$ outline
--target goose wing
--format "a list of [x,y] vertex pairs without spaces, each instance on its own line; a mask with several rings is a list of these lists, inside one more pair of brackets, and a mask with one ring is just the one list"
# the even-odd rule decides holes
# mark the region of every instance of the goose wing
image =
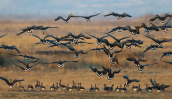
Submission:
[[1,36],[0,37],[0,38],[8,34],[9,33],[5,34]]
[[112,15],[115,16],[117,16],[117,14],[113,12],[109,13],[105,15],[104,16],[104,17]]
[[15,49],[19,54],[20,52],[16,46],[12,46],[12,49]]
[[11,60],[12,63],[19,67],[23,70],[24,70],[26,69],[18,65],[12,61]]
[[13,86],[15,82],[25,81],[23,80],[25,79],[14,79],[12,84]]
[[153,21],[157,19],[158,18],[159,20],[160,16],[158,15],[156,15],[149,20],[152,21]]
[[151,46],[147,47],[142,53],[142,54],[146,52],[147,51],[153,47]]
[[0,76],[0,79],[4,80],[8,85],[10,84],[7,78]]
[[172,64],[172,62],[166,61],[162,61],[170,64]]
[[100,13],[98,13],[93,15],[87,16],[89,17],[93,17],[98,15],[102,13],[101,11]]
[[38,65],[40,62],[37,63],[31,66],[29,66],[29,68],[33,68],[31,67]]
[[92,66],[89,67],[91,68],[93,72],[97,72],[97,68],[96,68]]

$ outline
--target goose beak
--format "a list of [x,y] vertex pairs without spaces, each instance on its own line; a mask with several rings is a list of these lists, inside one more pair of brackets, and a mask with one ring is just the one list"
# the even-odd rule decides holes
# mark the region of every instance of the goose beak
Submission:
[[48,32],[45,33],[48,34]]
[[98,79],[98,77],[95,78]]
[[27,73],[27,70],[24,72]]

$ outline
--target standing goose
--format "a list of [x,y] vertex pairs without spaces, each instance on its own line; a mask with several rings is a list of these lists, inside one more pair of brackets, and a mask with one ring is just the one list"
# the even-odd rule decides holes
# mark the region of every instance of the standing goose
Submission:
[[79,91],[81,92],[85,90],[85,88],[81,86],[81,82],[80,85]]
[[125,85],[124,83],[124,88],[121,88],[121,92],[126,92],[127,91],[127,87],[126,89]]
[[42,26],[34,25],[29,27],[28,27],[21,30],[22,31],[18,33],[17,36],[27,31],[28,34],[30,35],[34,29],[39,28],[43,27]]
[[111,80],[110,81],[113,79],[114,75],[115,74],[120,73],[121,70],[116,70],[112,72],[111,73],[111,69],[109,68],[105,68],[103,65],[102,68],[109,73],[108,74],[107,80]]
[[[120,92],[121,90],[121,88],[118,88],[118,85],[115,89],[115,92]],[[121,85],[120,84],[120,86],[121,86]]]
[[10,81],[6,78],[1,76],[0,75],[0,79],[4,80],[9,86],[10,87],[10,91],[12,91],[13,85],[17,82],[24,81],[24,79],[14,79],[13,82],[11,78]]
[[90,92],[94,92],[95,90],[91,84]]
[[112,12],[110,13],[109,13],[105,15],[104,16],[104,17],[112,15],[118,18],[116,19],[119,20],[125,17],[132,17],[132,16],[126,13],[120,14]]
[[101,37],[100,38],[87,33],[85,33],[91,36],[92,37],[97,39],[97,43],[96,43],[98,47],[98,45],[102,45],[102,42],[104,42],[108,39],[102,39],[109,36],[108,35]]
[[148,87],[148,84],[146,84],[146,86],[145,90],[148,92],[152,92],[152,87]]
[[99,89],[96,85],[95,83],[95,87],[94,90],[95,92],[99,92]]
[[1,44],[0,48],[3,48],[7,50],[5,51],[10,51],[14,49],[19,53],[20,53],[20,52],[17,47],[13,45],[14,46],[2,45]]
[[64,89],[66,89],[66,86],[61,84],[61,80],[60,78],[59,88],[63,90]]
[[96,16],[102,13],[102,12],[92,15],[88,16],[76,16],[74,17],[79,17],[83,18],[87,20],[87,24],[90,20],[90,23],[92,21],[92,17]]
[[21,82],[19,82],[19,87],[18,85],[19,91],[25,91],[24,86],[21,85]]
[[26,72],[24,73],[31,72],[31,68],[34,66],[35,66],[41,62],[39,62],[31,66],[29,66],[30,63],[37,62],[39,60],[33,61],[29,61],[31,62],[26,63],[17,59],[20,63],[23,63],[26,67],[25,68],[20,66],[21,65],[18,65],[12,61],[11,62],[22,69],[23,70]]
[[136,92],[139,87],[138,86],[134,86],[133,84],[132,91]]
[[108,72],[104,70],[100,71],[96,68],[92,66],[89,67],[93,70],[91,71],[98,73],[96,75],[97,77],[96,76],[96,80],[97,78],[98,77],[100,77],[100,80],[102,76],[106,74]]
[[165,56],[171,56],[172,52],[163,52],[163,53],[160,59]]
[[42,85],[44,84],[42,83],[41,82],[40,89],[41,91],[45,91],[46,89],[46,87]]
[[137,69],[140,65],[140,60],[142,62],[146,62],[147,60],[139,58],[137,61],[135,57],[130,57],[126,59],[129,61],[134,61],[134,62],[135,65],[134,65]]
[[112,32],[116,31],[120,33],[123,31],[125,31],[129,29],[125,27],[117,26],[119,27],[114,28],[105,34],[108,34]]
[[70,18],[72,17],[76,17],[76,15],[74,15],[70,14],[65,20],[62,16],[59,16],[53,20],[56,21],[60,19],[63,19],[61,20],[65,21],[65,23],[68,23]]
[[130,87],[130,83],[135,82],[140,82],[140,80],[136,79],[134,79],[130,80],[127,75],[124,75],[123,78],[124,78],[128,81],[127,82],[126,81],[124,85],[128,87]]
[[67,85],[66,90],[70,92],[74,89],[73,88],[68,86],[70,85],[68,83]]
[[47,29],[52,28],[57,28],[59,27],[54,27],[48,26],[46,27],[40,27],[33,29],[36,30],[42,30],[43,32],[44,35],[45,33],[48,34]]
[[45,64],[54,64],[52,63],[58,64],[59,69],[60,68],[64,68],[64,64],[62,63],[71,62],[79,62],[77,61],[62,61],[60,60],[56,62],[46,63],[42,63]]
[[54,83],[50,88],[51,91],[55,91],[57,89],[54,85]]
[[167,39],[161,40],[155,39],[146,35],[143,35],[157,43],[158,48],[159,47],[164,47],[161,45],[163,44],[161,43],[168,42],[172,41],[172,39]]
[[168,13],[167,13],[163,16],[156,15],[149,20],[152,21],[153,21],[157,19],[161,20],[160,25],[161,23],[161,25],[166,23],[165,20],[167,17],[170,17],[171,19],[172,15],[172,14]]
[[74,82],[73,80],[72,90],[77,91],[77,87],[75,83]]

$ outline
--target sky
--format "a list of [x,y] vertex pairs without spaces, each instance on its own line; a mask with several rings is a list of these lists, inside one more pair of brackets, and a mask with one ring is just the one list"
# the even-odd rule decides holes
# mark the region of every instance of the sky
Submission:
[[148,13],[156,14],[171,13],[172,13],[172,4],[171,0],[1,0],[0,7],[0,14],[3,15],[15,14],[16,15],[29,15],[33,14],[44,15],[67,15],[71,14],[80,15],[89,15],[99,13],[103,11],[102,15],[103,14],[104,15],[111,12],[121,13],[125,13],[124,12],[136,17],[139,16],[144,15]]

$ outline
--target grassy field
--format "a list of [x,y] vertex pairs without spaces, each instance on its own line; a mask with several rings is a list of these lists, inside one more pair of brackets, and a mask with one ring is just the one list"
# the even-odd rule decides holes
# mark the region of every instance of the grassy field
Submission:
[[[62,84],[72,86],[72,81],[78,83],[82,82],[82,86],[86,88],[85,92],[81,93],[59,92],[51,92],[24,93],[26,92],[16,93],[18,92],[8,93],[9,86],[2,80],[0,80],[0,98],[4,99],[5,98],[26,98],[30,99],[37,98],[43,99],[58,98],[67,98],[71,99],[75,98],[81,99],[85,98],[92,99],[121,98],[138,99],[142,98],[146,99],[150,98],[169,99],[172,97],[171,93],[172,89],[168,87],[165,92],[159,93],[148,93],[144,91],[141,93],[133,93],[130,86],[127,93],[116,93],[114,92],[105,94],[103,90],[103,84],[107,84],[108,87],[114,84],[114,89],[117,86],[123,85],[126,81],[123,77],[123,75],[128,75],[130,79],[138,79],[141,81],[138,83],[134,82],[129,86],[140,84],[143,91],[147,84],[151,87],[150,78],[155,79],[158,83],[170,85],[172,83],[171,76],[172,75],[171,70],[172,68],[170,64],[164,63],[159,60],[163,52],[171,51],[171,42],[163,43],[164,49],[158,49],[154,52],[148,51],[142,56],[141,53],[149,46],[156,43],[142,35],[144,30],[145,29],[140,29],[141,34],[134,36],[129,39],[139,39],[145,42],[144,43],[141,48],[134,47],[130,50],[125,48],[118,55],[120,65],[112,65],[107,62],[108,57],[105,53],[99,54],[95,52],[97,51],[92,51],[87,54],[79,54],[80,58],[78,63],[66,63],[64,69],[60,69],[54,64],[47,65],[43,64],[33,67],[31,73],[24,74],[25,72],[10,62],[11,59],[18,64],[23,65],[16,61],[23,58],[15,56],[10,56],[9,53],[18,54],[15,50],[7,53],[4,49],[0,49],[0,75],[9,79],[14,79],[18,78],[23,79],[22,85],[26,88],[30,84],[34,86],[36,84],[36,80],[42,81],[44,85],[49,91],[49,87],[54,83],[59,82],[60,78],[62,80]],[[136,25],[144,22],[148,24],[147,20],[143,19],[139,19],[135,20],[121,20],[121,22],[115,21],[99,21],[87,23],[86,21],[72,22],[65,24],[64,22],[42,21],[0,21],[0,34],[2,35],[8,33],[5,37],[0,38],[0,44],[9,45],[14,45],[20,50],[21,54],[25,54],[33,56],[40,58],[41,63],[62,60],[76,60],[73,53],[69,54],[60,54],[46,55],[36,54],[36,51],[61,51],[65,50],[70,52],[68,48],[59,48],[55,47],[53,48],[47,47],[50,45],[36,45],[35,43],[39,41],[36,37],[30,36],[26,33],[16,36],[16,35],[21,29],[32,25],[55,26],[60,27],[57,29],[49,29],[47,33],[60,37],[65,35],[69,32],[76,34],[83,33],[87,32],[91,34],[99,37],[104,36],[104,33],[118,26],[132,25],[132,29]],[[121,69],[120,73],[115,75],[111,83],[106,80],[107,75],[103,76],[101,80],[97,79],[95,75],[89,67],[91,65],[102,70],[102,66],[110,67],[112,70],[116,70]],[[139,57],[149,60],[146,62],[140,64],[149,64],[158,62],[158,64],[146,67],[145,68],[143,74],[136,72],[136,69],[134,69],[134,63],[126,60],[129,57],[134,57],[139,58]],[[80,44],[78,47],[74,46],[77,50],[82,50],[86,51],[96,47],[96,39],[85,40],[94,44]],[[169,30],[167,34],[161,31],[157,32],[152,32],[148,35],[158,39],[165,38],[172,38],[171,30]],[[100,93],[90,93],[89,89],[91,85],[97,84],[100,89]],[[113,32],[115,37],[119,38],[132,35],[127,31],[121,33]],[[42,31],[33,31],[33,34],[37,35],[43,38],[45,35],[42,34]],[[162,60],[171,61],[171,57],[162,57]],[[107,37],[110,43],[114,41],[111,37]],[[119,48],[115,47],[115,50],[119,50]]]

